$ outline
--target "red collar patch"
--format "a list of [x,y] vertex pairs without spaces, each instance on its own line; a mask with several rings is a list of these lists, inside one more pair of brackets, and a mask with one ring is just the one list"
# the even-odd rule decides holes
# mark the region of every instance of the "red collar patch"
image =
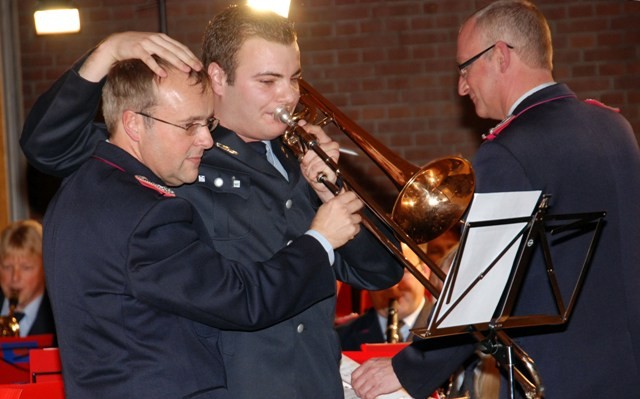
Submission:
[[149,188],[159,193],[163,196],[168,197],[175,197],[174,191],[169,188],[159,184],[151,182],[148,178],[140,175],[136,175],[135,177],[142,186]]

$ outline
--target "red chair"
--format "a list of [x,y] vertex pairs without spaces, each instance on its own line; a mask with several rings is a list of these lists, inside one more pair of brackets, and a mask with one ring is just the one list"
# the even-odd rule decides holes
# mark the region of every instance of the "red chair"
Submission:
[[44,349],[39,349],[31,350],[30,355],[30,369],[31,383],[37,383],[53,381],[62,381],[62,368],[58,348],[46,348]]
[[[0,385],[0,399],[65,399],[64,390],[59,352],[57,348],[47,348],[43,349],[33,349],[29,350],[29,361],[28,372],[30,376],[24,383],[16,383]],[[27,369],[23,372],[27,375]]]

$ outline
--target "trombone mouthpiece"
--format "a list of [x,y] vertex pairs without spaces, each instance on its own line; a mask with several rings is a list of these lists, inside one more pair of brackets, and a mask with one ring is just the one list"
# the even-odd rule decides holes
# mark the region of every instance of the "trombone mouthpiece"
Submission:
[[277,107],[274,111],[274,117],[276,120],[286,124],[286,125],[291,126],[295,125],[295,123],[291,118],[291,114],[290,114],[285,107],[281,106]]

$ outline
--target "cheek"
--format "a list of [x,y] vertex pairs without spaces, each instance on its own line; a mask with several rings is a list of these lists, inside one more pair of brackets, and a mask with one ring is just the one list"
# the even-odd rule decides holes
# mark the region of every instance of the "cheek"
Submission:
[[26,271],[22,273],[25,280],[27,280],[30,282],[36,283],[44,280],[44,272],[43,268],[38,268],[28,271]]
[[265,98],[267,95],[266,91],[259,88],[259,87],[252,84],[241,84],[237,81],[235,86],[229,88],[226,96],[227,108],[231,108],[246,112],[249,109],[255,108],[259,104],[263,103]]
[[161,170],[166,171],[176,167],[176,163],[178,162],[179,154],[185,153],[185,145],[179,141],[175,140],[168,140],[159,140],[150,148],[146,152],[145,163],[148,166],[153,165],[152,170]]

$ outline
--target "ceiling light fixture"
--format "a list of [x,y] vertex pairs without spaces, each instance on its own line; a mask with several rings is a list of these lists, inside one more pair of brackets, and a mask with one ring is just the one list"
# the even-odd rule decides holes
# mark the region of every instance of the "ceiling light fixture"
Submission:
[[77,8],[71,0],[38,0],[37,7],[34,13],[34,17],[36,32],[39,35],[67,33],[74,33],[80,31],[80,23],[79,12]]
[[247,3],[250,6],[256,9],[273,11],[282,16],[288,18],[290,4],[290,0],[248,0]]

